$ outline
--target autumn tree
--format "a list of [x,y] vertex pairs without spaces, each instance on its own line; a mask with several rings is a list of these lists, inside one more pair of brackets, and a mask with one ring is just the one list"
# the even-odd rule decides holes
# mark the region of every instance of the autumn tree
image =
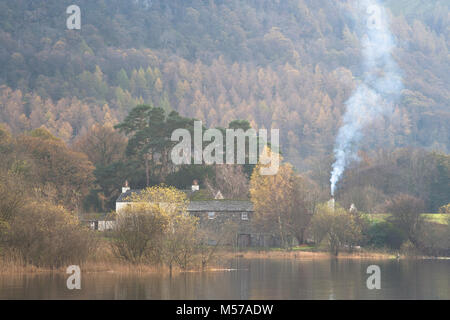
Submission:
[[305,231],[309,224],[314,209],[312,203],[314,197],[311,197],[311,189],[304,180],[295,173],[293,167],[288,163],[282,164],[279,168],[278,173],[274,175],[260,175],[261,162],[255,168],[251,177],[250,184],[250,193],[255,212],[255,222],[264,230],[278,234],[284,247],[289,246],[288,236],[295,237],[299,243],[303,243]]
[[85,154],[73,151],[66,146],[64,142],[50,134],[47,130],[40,128],[32,131],[28,134],[17,137],[17,147],[19,151],[23,156],[25,160],[31,161],[32,173],[31,183],[36,186],[38,193],[54,199],[54,201],[64,204],[67,208],[74,209],[78,208],[82,198],[87,195],[94,180],[93,173],[94,167]]
[[187,211],[187,207],[189,202],[185,193],[180,191],[173,187],[169,187],[163,185],[154,187],[147,188],[138,194],[132,196],[131,199],[134,203],[145,203],[159,207],[167,220],[167,227],[164,231],[161,246],[161,260],[166,263],[171,271],[175,262],[181,267],[185,269],[192,261],[193,256],[195,252],[195,235],[197,228],[197,218],[189,215]]
[[311,225],[316,244],[318,245],[324,240],[329,250],[333,255],[337,256],[340,250],[345,246],[350,248],[362,239],[362,226],[356,217],[338,205],[332,207],[327,203],[318,205],[316,212],[312,218]]
[[163,240],[163,247],[162,256],[163,260],[169,267],[171,273],[175,262],[181,269],[186,269],[193,263],[196,252],[197,244],[198,220],[195,216],[191,216],[184,212],[184,213],[171,216],[169,220],[169,228],[167,231]]
[[0,221],[7,222],[11,220],[17,213],[19,209],[20,209],[26,204],[29,190],[28,191],[22,177],[20,175],[14,174],[0,169]]
[[292,192],[293,204],[295,209],[289,218],[289,222],[288,229],[292,235],[296,238],[298,243],[303,244],[306,240],[306,233],[310,225],[311,219],[315,213],[319,198],[319,189],[315,183],[305,175],[296,175],[292,188]]
[[74,150],[81,152],[87,155],[89,160],[97,167],[101,166],[104,167],[123,159],[125,152],[127,141],[125,137],[115,130],[112,125],[107,123],[103,125],[96,124],[91,127],[90,130],[76,140],[73,146]]
[[25,264],[29,264],[40,267],[49,267],[56,268],[72,264],[78,264],[84,262],[90,252],[96,248],[96,241],[92,236],[88,229],[80,225],[78,219],[68,211],[61,206],[55,205],[44,199],[35,199],[29,201],[23,206],[16,211],[16,214],[10,222],[10,226],[3,240],[8,250],[14,250],[19,253]]
[[158,263],[165,262],[171,271],[175,263],[185,269],[192,262],[195,246],[195,234],[197,226],[197,219],[187,214],[188,201],[185,193],[179,191],[173,187],[157,186],[147,188],[129,197],[130,205],[119,212],[117,218],[117,224],[115,228],[113,247],[117,255],[133,263],[146,262]]
[[121,191],[119,187],[125,180],[131,178],[127,176],[129,170],[126,165],[125,152],[127,141],[125,137],[113,128],[112,124],[106,124],[102,126],[97,124],[92,126],[90,130],[76,140],[72,148],[75,150],[86,154],[95,167],[94,173],[95,179],[95,187],[92,188],[90,194],[85,200],[85,207],[90,208],[94,207],[104,212],[113,208],[115,200]]
[[137,203],[130,207],[126,207],[117,217],[113,233],[114,239],[112,243],[113,252],[120,258],[135,264],[151,260],[160,260],[161,244],[163,235],[166,230],[168,223],[168,219],[165,213],[161,208],[154,204],[146,203]]

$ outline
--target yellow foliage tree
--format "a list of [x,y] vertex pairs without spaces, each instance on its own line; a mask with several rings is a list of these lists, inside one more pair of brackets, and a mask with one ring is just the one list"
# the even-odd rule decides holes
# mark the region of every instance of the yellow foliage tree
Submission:
[[197,218],[189,215],[187,211],[188,201],[186,194],[173,187],[162,185],[147,188],[130,196],[131,204],[118,214],[116,229],[116,240],[114,244],[115,252],[121,257],[134,263],[146,261],[155,262],[165,262],[169,267],[171,272],[174,263],[185,269],[193,259],[196,245]]
[[289,237],[295,237],[299,243],[303,243],[305,231],[309,224],[314,208],[315,197],[313,196],[314,190],[306,179],[296,174],[291,164],[287,163],[283,164],[279,167],[278,173],[274,175],[260,175],[260,169],[264,164],[258,163],[252,174],[250,184],[250,192],[255,211],[255,222],[263,231],[274,233],[279,235],[282,245],[285,247],[290,245]]

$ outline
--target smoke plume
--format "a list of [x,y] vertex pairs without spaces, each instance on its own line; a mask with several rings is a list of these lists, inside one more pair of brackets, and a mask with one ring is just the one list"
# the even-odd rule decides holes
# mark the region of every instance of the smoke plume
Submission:
[[361,82],[346,103],[346,111],[343,117],[343,123],[338,132],[334,149],[335,161],[332,166],[331,179],[331,194],[334,195],[337,183],[350,162],[359,160],[357,154],[360,142],[363,137],[364,128],[376,119],[384,115],[388,115],[400,93],[402,85],[399,69],[391,54],[395,44],[394,39],[389,29],[388,17],[385,8],[376,0],[358,0],[357,5],[357,11],[359,18],[358,24],[363,27],[364,33],[362,40],[363,69],[364,73]]

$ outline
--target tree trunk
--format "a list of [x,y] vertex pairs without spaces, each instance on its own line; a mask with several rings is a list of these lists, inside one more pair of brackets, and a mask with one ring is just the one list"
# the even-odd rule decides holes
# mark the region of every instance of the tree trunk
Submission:
[[149,172],[149,166],[148,155],[146,155],[145,158],[145,163],[146,179],[146,185],[148,188],[149,184],[149,179],[150,181]]
[[285,242],[283,230],[281,221],[281,217],[282,216],[278,215],[278,220],[280,235],[281,240],[281,244],[282,248],[285,248]]
[[202,271],[204,271],[206,267],[207,262],[204,260],[202,260]]
[[300,245],[305,243],[304,236],[305,231],[306,230],[302,229],[300,231],[296,233],[296,237],[299,244]]

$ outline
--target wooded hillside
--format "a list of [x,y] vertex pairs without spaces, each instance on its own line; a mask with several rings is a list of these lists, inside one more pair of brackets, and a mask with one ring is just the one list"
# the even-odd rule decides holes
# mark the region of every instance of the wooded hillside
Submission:
[[[189,1],[138,0],[76,1],[81,9],[82,21],[81,30],[67,30],[65,10],[73,1],[59,0],[37,1],[22,0],[12,1],[0,0],[0,123],[15,135],[44,126],[53,134],[70,144],[87,133],[96,124],[118,124],[137,104],[147,104],[162,108],[167,112],[177,110],[181,116],[201,119],[207,127],[227,126],[234,119],[247,119],[253,128],[279,128],[283,156],[300,171],[308,172],[321,184],[327,184],[335,137],[345,108],[344,104],[362,75],[360,67],[360,31],[356,27],[351,13],[352,1],[307,0]],[[365,132],[363,165],[378,163],[383,152],[400,148],[420,147],[448,154],[450,148],[450,57],[448,50],[450,39],[449,2],[434,0],[430,1],[386,1],[391,15],[391,28],[398,42],[394,57],[401,68],[404,81],[402,98],[390,117],[377,121]]]

